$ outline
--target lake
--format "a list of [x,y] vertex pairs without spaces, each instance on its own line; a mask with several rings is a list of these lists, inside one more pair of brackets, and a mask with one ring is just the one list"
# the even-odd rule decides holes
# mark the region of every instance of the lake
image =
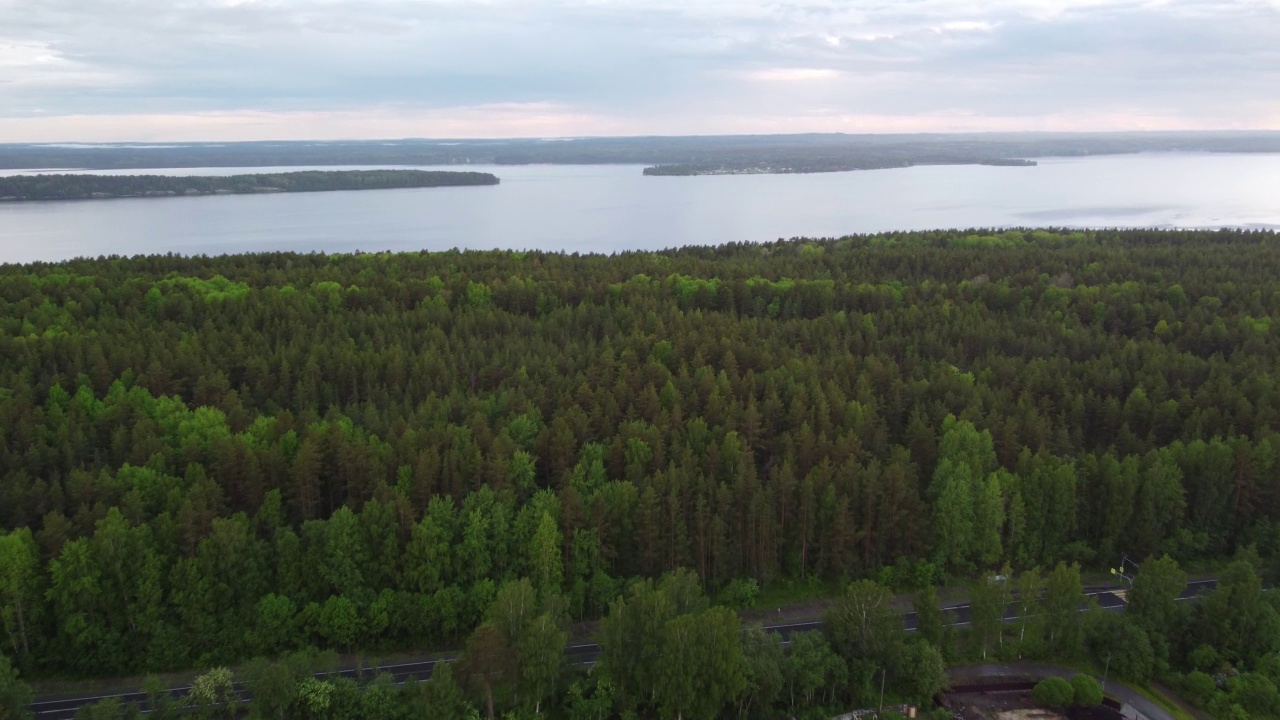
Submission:
[[[602,252],[798,237],[826,237],[891,230],[1018,226],[1280,227],[1280,155],[1170,153],[1042,159],[1037,167],[936,166],[821,174],[675,177],[645,177],[638,166],[474,166],[424,169],[463,169],[493,172],[503,180],[500,186],[0,204],[0,262],[51,261],[83,256],[165,253],[216,254],[274,250],[339,252],[501,248]],[[305,168],[191,168],[115,171],[120,174],[229,174]]]

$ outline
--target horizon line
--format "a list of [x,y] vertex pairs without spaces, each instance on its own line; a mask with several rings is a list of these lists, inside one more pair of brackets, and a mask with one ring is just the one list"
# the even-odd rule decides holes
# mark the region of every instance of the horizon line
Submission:
[[656,139],[768,138],[773,137],[900,137],[1033,136],[1171,135],[1259,135],[1280,134],[1280,128],[1258,129],[1223,128],[1219,129],[1085,130],[986,130],[890,132],[844,132],[840,131],[814,132],[653,134],[579,134],[559,136],[537,135],[498,137],[428,136],[318,138],[236,140],[136,140],[90,141],[76,140],[10,141],[0,140],[0,146],[64,147],[68,149],[83,147],[164,146],[278,144],[323,144],[381,142],[424,142],[497,143],[515,141],[633,140]]

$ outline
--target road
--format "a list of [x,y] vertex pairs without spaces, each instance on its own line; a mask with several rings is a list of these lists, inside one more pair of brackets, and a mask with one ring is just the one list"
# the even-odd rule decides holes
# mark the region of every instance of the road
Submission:
[[[148,696],[142,692],[132,692],[39,699],[29,707],[37,720],[72,720],[80,707],[110,698],[117,698],[122,704],[135,703],[145,709],[148,704]],[[383,665],[362,670],[364,675],[388,673],[397,684],[429,678],[437,662],[450,662],[457,660],[455,656]],[[1085,587],[1085,594],[1095,600],[1104,609],[1115,612],[1123,611],[1125,604],[1121,596],[1122,587]],[[589,667],[595,663],[601,650],[596,642],[572,645],[566,649],[567,660],[576,667]],[[787,645],[793,633],[822,629],[822,621],[809,621],[765,626],[765,630],[779,633]],[[943,607],[951,620],[949,624],[958,627],[968,626],[970,619],[969,604],[962,603]],[[1216,586],[1216,579],[1191,581],[1179,600],[1190,600]],[[317,678],[355,678],[362,672],[352,668],[317,674]],[[903,615],[905,629],[910,633],[917,629],[916,613],[908,612]],[[190,686],[178,686],[166,690],[171,697],[179,700],[190,690]],[[1004,621],[1009,623],[1020,620],[1016,605],[1011,604],[1006,610]],[[250,699],[243,684],[237,683],[237,692],[242,700]]]

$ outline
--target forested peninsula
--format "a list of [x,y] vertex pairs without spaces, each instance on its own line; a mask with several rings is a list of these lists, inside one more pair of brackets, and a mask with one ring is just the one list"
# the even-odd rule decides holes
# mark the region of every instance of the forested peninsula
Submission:
[[[210,718],[233,691],[227,666],[245,662],[258,717],[315,718],[488,717],[762,719],[933,698],[949,662],[1026,658],[1086,664],[1137,683],[1157,678],[1222,719],[1280,714],[1280,594],[1261,591],[1280,569],[1280,237],[1273,231],[1021,230],[916,232],[600,255],[499,251],[119,257],[0,267],[0,700],[24,697],[17,679],[110,676],[215,667],[193,686],[190,703]],[[425,685],[309,676],[313,651],[456,653]],[[823,631],[781,636],[745,625],[730,608],[775,608],[832,597]],[[1083,612],[1082,575],[1138,566],[1125,613]],[[576,671],[565,655],[574,623],[601,652],[591,673]],[[944,617],[933,589],[961,585],[973,608],[964,624]],[[1216,567],[1217,587],[1195,602],[1177,602],[1191,567]],[[914,595],[919,632],[902,634],[903,594]]]
[[350,171],[303,171],[283,173],[210,176],[47,174],[0,177],[0,202],[127,198],[306,192],[489,185],[498,185],[499,179],[490,173],[410,170],[354,170]]

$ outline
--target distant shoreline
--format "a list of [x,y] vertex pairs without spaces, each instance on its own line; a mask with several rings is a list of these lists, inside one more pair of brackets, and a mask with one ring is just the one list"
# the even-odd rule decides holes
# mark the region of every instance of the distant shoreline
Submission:
[[411,170],[353,170],[349,171],[305,171],[282,173],[211,176],[45,174],[0,177],[0,203],[178,197],[423,188],[498,185],[500,179],[491,173]]
[[69,168],[108,170],[163,168],[254,168],[362,166],[441,167],[544,165],[636,165],[644,167],[675,166],[736,173],[770,168],[769,172],[820,172],[962,164],[1015,164],[1022,159],[1175,151],[1179,152],[1280,153],[1280,132],[1239,132],[865,134],[820,134],[709,136],[594,137],[563,138],[552,141],[537,138],[367,141],[314,141],[232,142],[137,145],[83,144],[74,146],[0,143],[0,169]]
[[955,165],[979,165],[1009,167],[1034,167],[1039,164],[1036,160],[1016,158],[983,159],[946,161],[904,161],[888,163],[844,164],[813,166],[790,166],[754,165],[732,166],[706,166],[673,164],[644,167],[643,174],[647,176],[694,176],[719,175],[800,174],[808,174],[906,168],[920,166]]

